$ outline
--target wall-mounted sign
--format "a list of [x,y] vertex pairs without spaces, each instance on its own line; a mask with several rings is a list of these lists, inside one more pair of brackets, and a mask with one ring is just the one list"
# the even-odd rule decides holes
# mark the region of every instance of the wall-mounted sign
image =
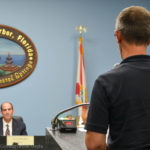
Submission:
[[15,84],[18,83],[26,78],[31,74],[35,67],[37,62],[37,52],[35,47],[33,43],[29,37],[27,35],[20,31],[12,27],[11,27],[4,25],[0,25],[0,88],[7,87]]

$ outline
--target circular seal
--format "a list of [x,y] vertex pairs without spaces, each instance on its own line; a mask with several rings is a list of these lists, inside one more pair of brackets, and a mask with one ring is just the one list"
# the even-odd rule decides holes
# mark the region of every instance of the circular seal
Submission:
[[24,33],[12,27],[4,25],[0,25],[0,88],[7,87],[18,83],[22,81],[30,75],[33,71],[37,63],[37,52],[35,47],[33,43],[29,37]]

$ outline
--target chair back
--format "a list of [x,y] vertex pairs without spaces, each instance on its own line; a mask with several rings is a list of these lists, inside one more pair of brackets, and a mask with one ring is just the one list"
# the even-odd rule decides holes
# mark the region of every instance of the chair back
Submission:
[[18,120],[23,122],[23,118],[20,116],[13,116],[14,119]]

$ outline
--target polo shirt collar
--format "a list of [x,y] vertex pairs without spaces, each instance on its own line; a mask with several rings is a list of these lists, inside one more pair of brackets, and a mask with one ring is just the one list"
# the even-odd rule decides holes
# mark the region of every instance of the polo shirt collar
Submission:
[[133,56],[127,57],[126,59],[122,60],[121,65],[122,63],[133,62],[138,62],[136,61],[140,62],[138,61],[146,62],[150,62],[150,56],[148,55],[135,55]]

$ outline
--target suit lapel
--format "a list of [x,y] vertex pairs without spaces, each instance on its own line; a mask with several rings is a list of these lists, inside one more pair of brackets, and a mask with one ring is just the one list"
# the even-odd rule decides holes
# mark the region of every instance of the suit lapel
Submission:
[[12,125],[12,135],[19,135],[18,130],[18,125],[17,120],[13,119],[12,122],[13,120]]
[[16,123],[14,119],[12,121],[12,135],[16,135]]
[[3,136],[3,122],[1,117],[0,120],[0,136]]

